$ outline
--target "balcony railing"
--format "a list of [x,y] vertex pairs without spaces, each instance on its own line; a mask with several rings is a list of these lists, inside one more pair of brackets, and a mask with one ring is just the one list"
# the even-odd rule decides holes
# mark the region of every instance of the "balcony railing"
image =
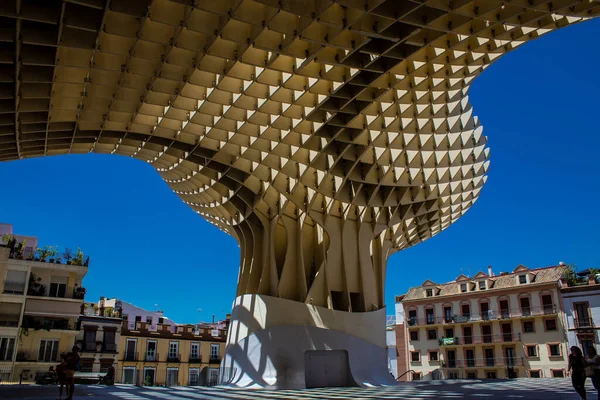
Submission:
[[594,322],[593,322],[592,318],[575,318],[574,321],[575,328],[593,328],[594,326]]
[[18,327],[19,319],[19,315],[9,314],[0,314],[0,327]]
[[167,362],[180,362],[181,358],[181,354],[173,353],[169,353],[167,357]]
[[211,354],[210,361],[211,364],[216,363],[220,363],[221,359],[221,357],[219,356],[212,356]]
[[124,354],[124,358],[123,361],[138,361],[139,359],[139,353],[135,353],[127,352]]
[[453,315],[450,319],[448,316],[440,317],[429,316],[425,318],[408,317],[405,323],[409,326],[419,326],[439,324],[445,324],[462,323],[487,321],[503,319],[516,318],[556,314],[557,310],[555,305],[546,305],[544,306],[534,307],[530,307],[508,310],[502,310],[499,312],[491,310],[487,312],[474,314]]
[[521,341],[521,333],[504,333],[502,334],[476,335],[469,336],[455,337],[444,337],[439,339],[438,342],[440,346],[452,346],[467,345],[487,343],[498,343],[517,342]]
[[158,362],[159,360],[159,354],[155,352],[147,352],[145,355],[145,361],[148,362]]
[[189,359],[189,363],[194,363],[198,364],[202,363],[202,359],[200,355],[196,355],[198,356],[190,356]]
[[104,352],[116,352],[117,350],[117,345],[114,343],[103,343],[102,350]]
[[445,362],[444,367],[449,369],[460,368],[467,368],[490,367],[506,367],[525,366],[524,359],[525,358],[519,357],[506,358],[502,357],[497,358],[491,357],[485,358],[475,358],[460,360],[449,360]]

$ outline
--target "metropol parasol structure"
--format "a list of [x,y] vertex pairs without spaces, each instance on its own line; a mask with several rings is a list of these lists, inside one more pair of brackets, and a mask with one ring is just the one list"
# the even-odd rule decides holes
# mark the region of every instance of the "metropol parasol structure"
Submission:
[[378,385],[392,383],[386,367],[384,286],[388,256],[430,238],[455,222],[477,199],[486,179],[489,150],[467,95],[472,80],[501,55],[548,32],[599,15],[600,3],[588,0],[217,0],[13,0],[0,2],[0,161],[55,155],[97,152],[133,157],[150,163],[183,201],[204,218],[239,241],[241,252],[240,270],[223,371],[231,385],[285,388],[341,384]]

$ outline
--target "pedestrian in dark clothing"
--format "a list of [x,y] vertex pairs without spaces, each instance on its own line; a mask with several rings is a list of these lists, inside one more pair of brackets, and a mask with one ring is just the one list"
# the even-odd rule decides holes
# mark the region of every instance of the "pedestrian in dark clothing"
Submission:
[[569,355],[568,370],[571,374],[572,384],[577,393],[580,395],[582,400],[587,400],[585,387],[586,375],[585,368],[587,365],[580,348],[576,346],[572,346],[570,349],[572,353]]
[[591,377],[594,387],[598,392],[598,400],[600,400],[600,355],[597,354],[595,347],[591,346],[588,349],[588,359],[586,360],[588,364],[588,369],[593,370],[593,374],[587,374],[592,376]]

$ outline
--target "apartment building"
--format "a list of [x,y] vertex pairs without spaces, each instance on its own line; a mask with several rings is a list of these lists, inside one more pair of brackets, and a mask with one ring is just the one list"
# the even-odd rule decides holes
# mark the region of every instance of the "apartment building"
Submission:
[[6,380],[21,377],[25,381],[34,381],[36,372],[46,370],[57,363],[61,353],[70,351],[74,344],[77,333],[77,323],[82,307],[85,291],[82,285],[82,281],[87,272],[89,261],[84,262],[80,259],[63,263],[50,252],[36,252],[39,240],[35,237],[14,234],[11,224],[0,224],[0,233],[6,242],[0,250],[0,379]]
[[577,346],[581,348],[587,357],[588,347],[595,347],[600,343],[599,339],[600,321],[600,284],[598,284],[596,275],[587,270],[570,279],[562,278],[560,291],[562,296],[562,301],[564,309],[565,325],[567,332],[568,347]]
[[103,312],[119,314],[123,321],[127,321],[127,329],[134,330],[137,322],[144,322],[150,331],[156,331],[158,324],[169,326],[169,329],[174,332],[176,324],[174,321],[164,316],[164,312],[159,310],[155,311],[149,311],[117,298],[107,298],[101,297],[97,305],[98,309],[104,310]]
[[566,267],[561,265],[543,268],[531,269],[520,264],[513,272],[494,275],[490,267],[487,273],[480,272],[472,277],[461,275],[451,282],[439,284],[427,279],[421,286],[410,288],[406,294],[396,298],[396,332],[398,373],[402,380],[425,380],[471,378],[562,377],[566,376],[568,353],[563,315],[560,306],[559,282],[564,273]]
[[224,354],[229,316],[223,329],[216,329],[212,327],[195,329],[194,325],[171,325],[158,322],[155,326],[142,321],[136,321],[134,327],[130,328],[130,322],[124,319],[120,339],[117,375],[117,381],[126,384],[152,386],[156,385],[175,386],[188,385],[192,386],[201,385],[213,385],[219,382],[219,369],[222,355]]
[[118,343],[119,345],[122,322],[121,318],[104,316],[97,313],[86,312],[79,317],[76,339],[77,346],[81,349],[80,353],[81,359],[81,372],[107,372],[110,366],[117,368]]

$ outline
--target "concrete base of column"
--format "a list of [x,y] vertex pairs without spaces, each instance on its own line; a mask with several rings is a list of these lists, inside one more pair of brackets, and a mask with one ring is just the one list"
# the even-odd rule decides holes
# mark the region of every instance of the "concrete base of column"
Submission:
[[232,313],[225,356],[221,365],[221,374],[228,386],[250,388],[291,389],[328,386],[372,386],[395,385],[395,381],[387,370],[387,353],[385,341],[385,309],[371,312],[357,313],[337,311],[293,301],[261,295],[244,295],[236,298]]

